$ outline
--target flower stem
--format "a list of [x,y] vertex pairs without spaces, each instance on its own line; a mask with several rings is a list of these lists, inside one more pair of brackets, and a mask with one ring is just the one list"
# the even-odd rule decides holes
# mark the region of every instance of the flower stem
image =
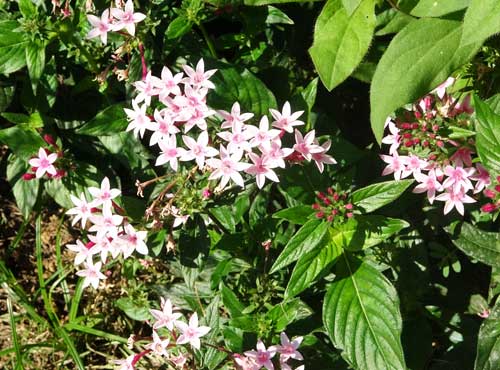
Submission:
[[212,56],[213,57],[217,59],[218,58],[217,55],[213,42],[202,23],[198,23],[197,25],[202,33],[206,43]]

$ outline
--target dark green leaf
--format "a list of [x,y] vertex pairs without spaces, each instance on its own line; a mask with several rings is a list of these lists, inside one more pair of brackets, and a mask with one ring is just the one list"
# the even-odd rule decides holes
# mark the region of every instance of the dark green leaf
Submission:
[[13,31],[20,27],[20,25],[17,21],[3,20],[0,23],[0,74],[9,74],[23,68],[26,64],[25,49],[29,42],[23,37],[23,33]]
[[45,143],[39,135],[33,131],[24,129],[17,127],[11,127],[6,129],[0,130],[0,141],[6,145],[20,158],[28,160],[32,156],[37,155],[39,148],[45,145]]
[[413,180],[401,180],[397,181],[391,181],[376,183],[355,191],[352,195],[352,200],[355,207],[361,209],[365,213],[369,213],[390,203],[399,197],[413,182]]
[[129,317],[134,320],[140,321],[144,321],[150,319],[151,315],[148,308],[143,304],[139,304],[135,303],[131,298],[122,297],[115,301],[115,305],[121,310]]
[[314,211],[311,206],[303,205],[300,205],[281,210],[273,214],[273,218],[284,219],[292,223],[301,225],[305,224],[308,220],[310,215],[314,213]]
[[33,91],[36,93],[38,82],[43,73],[45,66],[45,44],[40,41],[34,41],[29,43],[26,48],[26,61],[29,74]]
[[299,299],[294,299],[283,302],[276,305],[267,312],[266,318],[270,320],[274,323],[274,329],[278,332],[284,331],[286,327],[294,322],[304,319],[310,316],[314,313],[312,309]]
[[489,106],[474,95],[475,115],[477,119],[476,130],[476,143],[478,154],[482,163],[492,175],[500,175],[500,115],[495,114]]
[[324,246],[313,250],[308,253],[303,255],[299,258],[288,283],[285,293],[285,297],[289,298],[293,297],[309,287],[325,269],[333,263],[342,253],[342,247],[335,243],[329,242]]
[[235,318],[241,316],[243,311],[245,307],[238,299],[234,293],[228,287],[221,283],[221,288],[220,288],[222,299],[224,306],[229,312],[231,318]]
[[223,207],[212,208],[210,211],[213,215],[220,223],[225,229],[231,232],[235,232],[236,228],[236,224],[233,213],[232,207],[228,206],[221,206]]
[[373,77],[370,94],[371,110],[371,121],[372,129],[378,142],[382,139],[386,119],[393,111],[407,103],[411,103],[443,82],[454,71],[469,60],[477,51],[479,44],[473,44],[463,47],[459,47],[462,30],[462,22],[433,18],[422,18],[409,24],[394,37],[380,61]]
[[483,231],[465,222],[461,227],[460,233],[457,239],[453,240],[454,244],[467,255],[490,266],[496,267],[500,267],[500,234],[495,232],[489,232]]
[[276,99],[270,90],[260,80],[247,70],[240,71],[234,68],[228,68],[219,70],[212,79],[216,87],[215,91],[209,95],[208,99],[211,106],[215,108],[229,110],[234,102],[239,102],[242,112],[252,112],[257,117],[269,114],[269,108],[276,108]]
[[176,18],[175,18],[169,25],[166,32],[166,35],[168,39],[175,39],[180,37],[190,31],[193,25],[185,16],[180,16]]
[[321,1],[319,0],[244,0],[244,4],[248,6],[258,6],[271,4],[292,3],[297,3],[315,1]]
[[270,270],[270,274],[280,269],[299,259],[303,255],[316,248],[320,248],[328,242],[328,238],[324,238],[327,234],[329,227],[328,223],[313,219],[304,224],[290,240],[284,248]]
[[461,38],[461,46],[476,43],[482,43],[489,37],[499,32],[500,32],[500,2],[497,0],[471,0],[470,5],[465,15],[463,25],[463,30]]
[[268,14],[266,19],[266,23],[269,24],[294,24],[293,20],[288,17],[284,12],[277,8],[273,6],[268,6]]
[[411,14],[418,17],[439,17],[443,15],[458,11],[467,8],[471,0],[455,0],[451,1],[447,0],[420,0],[416,6],[412,9]]
[[474,370],[496,370],[500,368],[500,300],[497,299],[495,305],[491,311],[489,316],[482,324],[480,328],[477,343],[477,352]]
[[19,209],[26,220],[28,218],[36,202],[40,183],[39,179],[34,179],[27,181],[22,179],[22,175],[28,171],[29,167],[26,162],[18,157],[11,155],[7,166],[6,173],[7,179],[12,187],[13,194]]
[[397,292],[388,280],[374,267],[348,256],[344,255],[337,264],[335,281],[331,284],[325,297],[323,308],[323,321],[326,329],[335,347],[343,351],[343,356],[357,370],[402,370],[406,369],[400,337],[402,329],[402,323]]
[[371,42],[376,21],[374,10],[374,0],[363,0],[360,5],[353,14],[349,16],[339,0],[329,0],[323,9],[316,23],[313,44],[309,51],[320,78],[327,89],[331,90],[342,82],[354,71],[365,55]]
[[124,131],[127,128],[128,124],[125,113],[123,109],[123,104],[116,104],[108,107],[99,113],[91,120],[75,131],[78,133],[86,135],[97,136],[111,136]]

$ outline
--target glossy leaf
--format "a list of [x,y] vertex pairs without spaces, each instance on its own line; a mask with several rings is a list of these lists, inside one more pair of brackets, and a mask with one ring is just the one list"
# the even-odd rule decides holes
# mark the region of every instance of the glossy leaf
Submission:
[[39,80],[43,73],[45,66],[45,43],[41,42],[34,41],[27,45],[26,50],[26,60],[28,71],[30,78],[33,91],[36,92],[37,85]]
[[215,90],[208,98],[210,106],[214,108],[229,110],[234,102],[239,102],[242,112],[252,112],[257,117],[268,114],[270,108],[276,108],[276,99],[270,90],[266,87],[264,83],[247,70],[240,71],[234,68],[220,69],[213,77],[212,80],[216,86]]
[[489,170],[492,175],[500,175],[500,115],[493,112],[489,105],[483,102],[478,97],[474,96],[475,115],[477,119],[476,130],[476,142],[478,154],[481,160],[481,163]]
[[348,15],[351,15],[357,8],[360,4],[362,0],[342,0],[342,4],[343,6],[346,10]]
[[323,9],[316,23],[315,27],[313,44],[309,51],[320,78],[327,89],[331,90],[345,80],[354,71],[365,55],[371,42],[375,25],[374,0],[363,0],[357,9],[349,16],[347,11],[342,5],[341,0],[329,0]]
[[24,18],[29,18],[36,14],[36,8],[32,1],[30,0],[17,0],[19,7],[19,9]]
[[281,210],[273,214],[273,218],[283,219],[295,224],[303,225],[307,222],[309,218],[314,212],[311,206],[305,205],[296,206]]
[[75,131],[78,133],[86,135],[97,136],[111,136],[117,133],[123,132],[128,127],[128,122],[122,104],[116,104],[108,107],[99,113],[91,120]]
[[480,45],[475,43],[459,48],[462,30],[461,22],[434,18],[422,18],[409,24],[394,37],[381,59],[373,77],[370,93],[371,117],[372,129],[377,140],[380,144],[384,130],[384,124],[388,116],[395,110],[405,104],[412,102],[433,89],[448,78],[452,72],[465,63],[476,53]]
[[398,181],[390,181],[373,184],[363,188],[359,189],[352,193],[352,201],[356,208],[361,209],[365,213],[369,213],[390,203],[399,197],[413,182],[413,180],[400,180]]
[[467,8],[472,0],[452,0],[454,1],[446,0],[420,0],[416,6],[411,10],[411,15],[419,17],[438,17]]
[[303,255],[316,248],[320,248],[325,245],[328,241],[325,237],[327,235],[329,224],[319,220],[313,219],[304,224],[290,240],[276,260],[269,273],[275,272],[284,267],[296,261]]
[[496,267],[500,267],[500,234],[493,232],[489,232],[483,231],[465,222],[461,227],[460,233],[457,239],[453,240],[453,243],[462,251],[469,256],[490,266]]
[[325,297],[323,307],[323,321],[328,334],[336,348],[343,351],[343,356],[356,370],[402,370],[406,369],[400,337],[402,329],[402,323],[397,292],[390,282],[376,269],[368,264],[344,254],[336,265],[336,278],[329,288]]
[[34,179],[27,181],[23,180],[21,176],[27,171],[29,167],[25,161],[14,155],[10,156],[6,171],[7,179],[11,185],[14,198],[19,209],[26,220],[28,218],[37,200],[37,196],[39,191],[40,181],[39,179]]
[[3,20],[0,23],[0,74],[9,74],[23,68],[26,64],[25,50],[29,42],[24,37],[23,33],[13,31],[20,27],[20,25],[17,21]]
[[359,215],[343,224],[336,227],[332,230],[332,242],[342,248],[352,251],[357,251],[369,248],[378,245],[403,229],[409,226],[406,221],[377,215]]
[[175,18],[169,25],[166,32],[166,35],[168,39],[174,39],[178,38],[182,36],[191,30],[193,24],[184,16],[180,16],[176,18]]
[[489,37],[499,32],[500,32],[500,2],[497,0],[471,0],[470,5],[464,17],[463,31],[461,39],[461,45],[468,45],[472,43],[481,43]]
[[475,363],[474,370],[495,370],[500,368],[500,300],[497,300],[489,316],[482,324],[479,331],[477,345],[477,353]]
[[28,160],[32,155],[36,155],[40,147],[44,146],[45,144],[41,137],[34,131],[26,130],[19,127],[12,127],[0,130],[0,142],[6,145],[19,157]]
[[[244,0],[244,4],[248,6],[257,6],[273,4],[289,3],[293,3],[310,2],[310,0]],[[311,0],[314,1],[321,1],[319,0]]]
[[285,293],[285,298],[289,298],[293,297],[309,287],[325,269],[333,263],[342,253],[342,247],[338,244],[331,242],[320,248],[316,248],[308,253],[303,255],[299,258],[288,283]]

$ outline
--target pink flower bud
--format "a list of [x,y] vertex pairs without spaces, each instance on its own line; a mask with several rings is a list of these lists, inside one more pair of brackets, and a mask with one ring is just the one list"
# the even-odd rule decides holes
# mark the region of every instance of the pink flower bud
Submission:
[[435,124],[437,125],[433,125],[432,128],[432,130],[436,132],[437,131],[439,130],[439,125]]
[[496,205],[495,205],[491,203],[487,203],[481,207],[481,211],[486,213],[490,213],[495,211],[497,209]]
[[417,123],[412,123],[411,125],[411,129],[415,130],[419,128],[419,124]]
[[345,209],[350,210],[354,209],[353,208],[353,205],[350,203],[349,203],[345,205]]
[[414,114],[416,119],[420,119],[422,118],[422,114],[418,111],[415,111]]
[[207,199],[211,197],[213,193],[212,192],[209,188],[204,188],[206,189],[203,189],[202,193],[202,197],[205,199]]
[[331,212],[331,214],[335,216],[336,215],[338,214],[338,210],[337,209],[333,209]]
[[316,216],[316,218],[320,219],[324,217],[324,212],[320,211],[321,212],[317,212],[315,216]]
[[353,213],[352,212],[348,212],[347,214],[346,212],[346,216],[349,218],[352,218],[353,217]]
[[441,148],[444,147],[444,142],[440,140],[439,139],[436,143],[437,146]]
[[319,204],[318,203],[314,203],[312,206],[312,209],[316,210],[320,210],[321,208]]
[[483,192],[483,193],[486,197],[491,199],[495,198],[495,193],[490,189],[485,189]]
[[85,246],[87,249],[91,249],[95,244],[94,242],[90,241],[86,243]]
[[22,179],[26,181],[28,181],[34,179],[36,177],[35,174],[31,173],[26,173],[22,175]]
[[429,141],[425,140],[422,142],[422,146],[424,147],[428,147],[429,145]]
[[333,189],[330,187],[327,189],[328,194],[332,196],[334,193]]
[[334,220],[334,216],[333,215],[329,215],[327,218],[328,223],[329,222],[332,222]]

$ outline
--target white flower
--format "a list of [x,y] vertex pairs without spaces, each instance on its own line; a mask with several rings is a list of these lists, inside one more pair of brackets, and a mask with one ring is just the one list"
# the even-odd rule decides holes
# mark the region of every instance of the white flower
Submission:
[[159,140],[158,145],[160,146],[161,152],[156,161],[155,165],[158,166],[162,165],[168,162],[171,168],[176,172],[178,168],[178,157],[184,154],[184,149],[180,148],[177,148],[176,137],[175,135],[171,135],[168,139]]
[[110,208],[112,205],[111,200],[115,198],[121,194],[121,191],[118,189],[111,189],[109,179],[105,176],[101,183],[101,188],[94,187],[90,187],[88,190],[94,198],[93,202],[92,202],[94,206],[103,205],[103,207]]
[[125,10],[114,8],[111,9],[111,13],[117,20],[117,22],[113,24],[113,30],[117,31],[125,28],[130,35],[135,36],[135,24],[145,19],[146,15],[138,12],[134,13],[134,6],[132,0],[128,0],[125,4]]
[[166,349],[169,344],[169,339],[162,340],[159,336],[156,331],[153,330],[153,342],[146,345],[146,348],[152,350],[153,353],[160,356],[168,356]]
[[222,190],[226,186],[229,180],[233,180],[238,186],[244,187],[244,180],[239,172],[245,170],[251,166],[247,163],[240,162],[243,152],[239,151],[230,154],[224,146],[220,145],[220,159],[216,158],[211,158],[207,160],[207,164],[214,169],[209,178],[211,180],[222,178],[219,186]]
[[139,107],[138,102],[134,99],[132,102],[133,110],[126,108],[123,109],[127,115],[129,121],[129,125],[128,125],[126,130],[127,132],[133,130],[134,135],[138,136],[141,138],[143,137],[146,129],[150,129],[151,120],[146,113],[147,105],[143,103],[142,107]]
[[147,237],[147,231],[136,231],[132,225],[128,224],[124,227],[125,234],[119,236],[120,243],[123,253],[123,257],[126,259],[135,251],[144,255],[147,255],[148,249],[145,241]]
[[76,244],[67,244],[66,247],[70,250],[76,253],[74,261],[75,266],[79,265],[96,253],[96,249],[93,247],[89,248],[79,240],[78,241],[77,239]]
[[152,328],[156,330],[165,326],[168,330],[172,331],[175,325],[177,325],[178,319],[183,316],[181,313],[175,312],[171,302],[170,299],[164,299],[162,296],[161,301],[161,310],[150,309],[150,312],[155,319],[155,321]]
[[202,131],[197,140],[185,135],[183,137],[183,142],[189,149],[184,152],[180,159],[182,161],[189,161],[195,159],[197,164],[200,169],[203,168],[205,161],[205,157],[212,157],[217,155],[218,151],[214,148],[208,146],[209,137],[207,131]]
[[92,259],[90,258],[84,263],[85,269],[76,272],[77,276],[84,277],[83,288],[85,288],[91,284],[96,290],[98,287],[99,281],[107,278],[104,274],[101,273],[102,262],[97,262],[94,266]]
[[289,102],[288,101],[283,105],[282,113],[274,109],[269,110],[275,121],[273,121],[272,126],[290,133],[294,132],[293,131],[293,126],[304,125],[304,122],[297,120],[303,113],[303,111],[299,111],[292,114]]
[[94,27],[89,32],[85,38],[90,39],[100,36],[102,43],[105,44],[107,43],[107,33],[112,30],[112,25],[110,22],[109,9],[105,9],[102,14],[100,18],[94,15],[87,15],[87,18],[90,24]]
[[92,215],[92,208],[96,205],[92,202],[88,203],[83,192],[80,195],[80,199],[70,194],[70,197],[75,207],[68,210],[66,213],[74,216],[72,223],[73,227],[81,219],[81,226],[84,230],[86,223],[87,219]]
[[249,156],[253,163],[253,164],[245,170],[246,173],[254,175],[256,178],[257,187],[262,188],[265,182],[265,177],[275,182],[279,182],[279,179],[276,174],[271,168],[276,167],[275,163],[269,162],[266,156],[259,157],[256,153],[248,153]]
[[273,347],[271,347],[268,350],[260,339],[258,341],[256,346],[257,350],[247,351],[245,353],[246,356],[252,358],[256,362],[258,366],[262,367],[263,366],[269,370],[274,370],[274,366],[271,360],[276,353],[276,349]]
[[57,171],[53,164],[57,159],[57,153],[52,153],[48,155],[44,148],[39,148],[38,157],[33,158],[28,161],[30,165],[36,168],[36,178],[41,178],[46,172],[54,177],[57,173]]
[[190,317],[189,324],[179,321],[176,324],[177,327],[182,333],[177,340],[176,344],[183,344],[190,343],[192,347],[196,349],[200,349],[201,342],[199,338],[207,334],[211,329],[210,327],[206,326],[198,326],[198,317],[196,312]]
[[192,86],[197,89],[202,88],[214,89],[215,85],[208,79],[217,71],[216,69],[205,71],[204,60],[200,59],[196,66],[196,70],[189,66],[185,65],[183,67],[184,71],[188,77],[184,78],[183,82]]

